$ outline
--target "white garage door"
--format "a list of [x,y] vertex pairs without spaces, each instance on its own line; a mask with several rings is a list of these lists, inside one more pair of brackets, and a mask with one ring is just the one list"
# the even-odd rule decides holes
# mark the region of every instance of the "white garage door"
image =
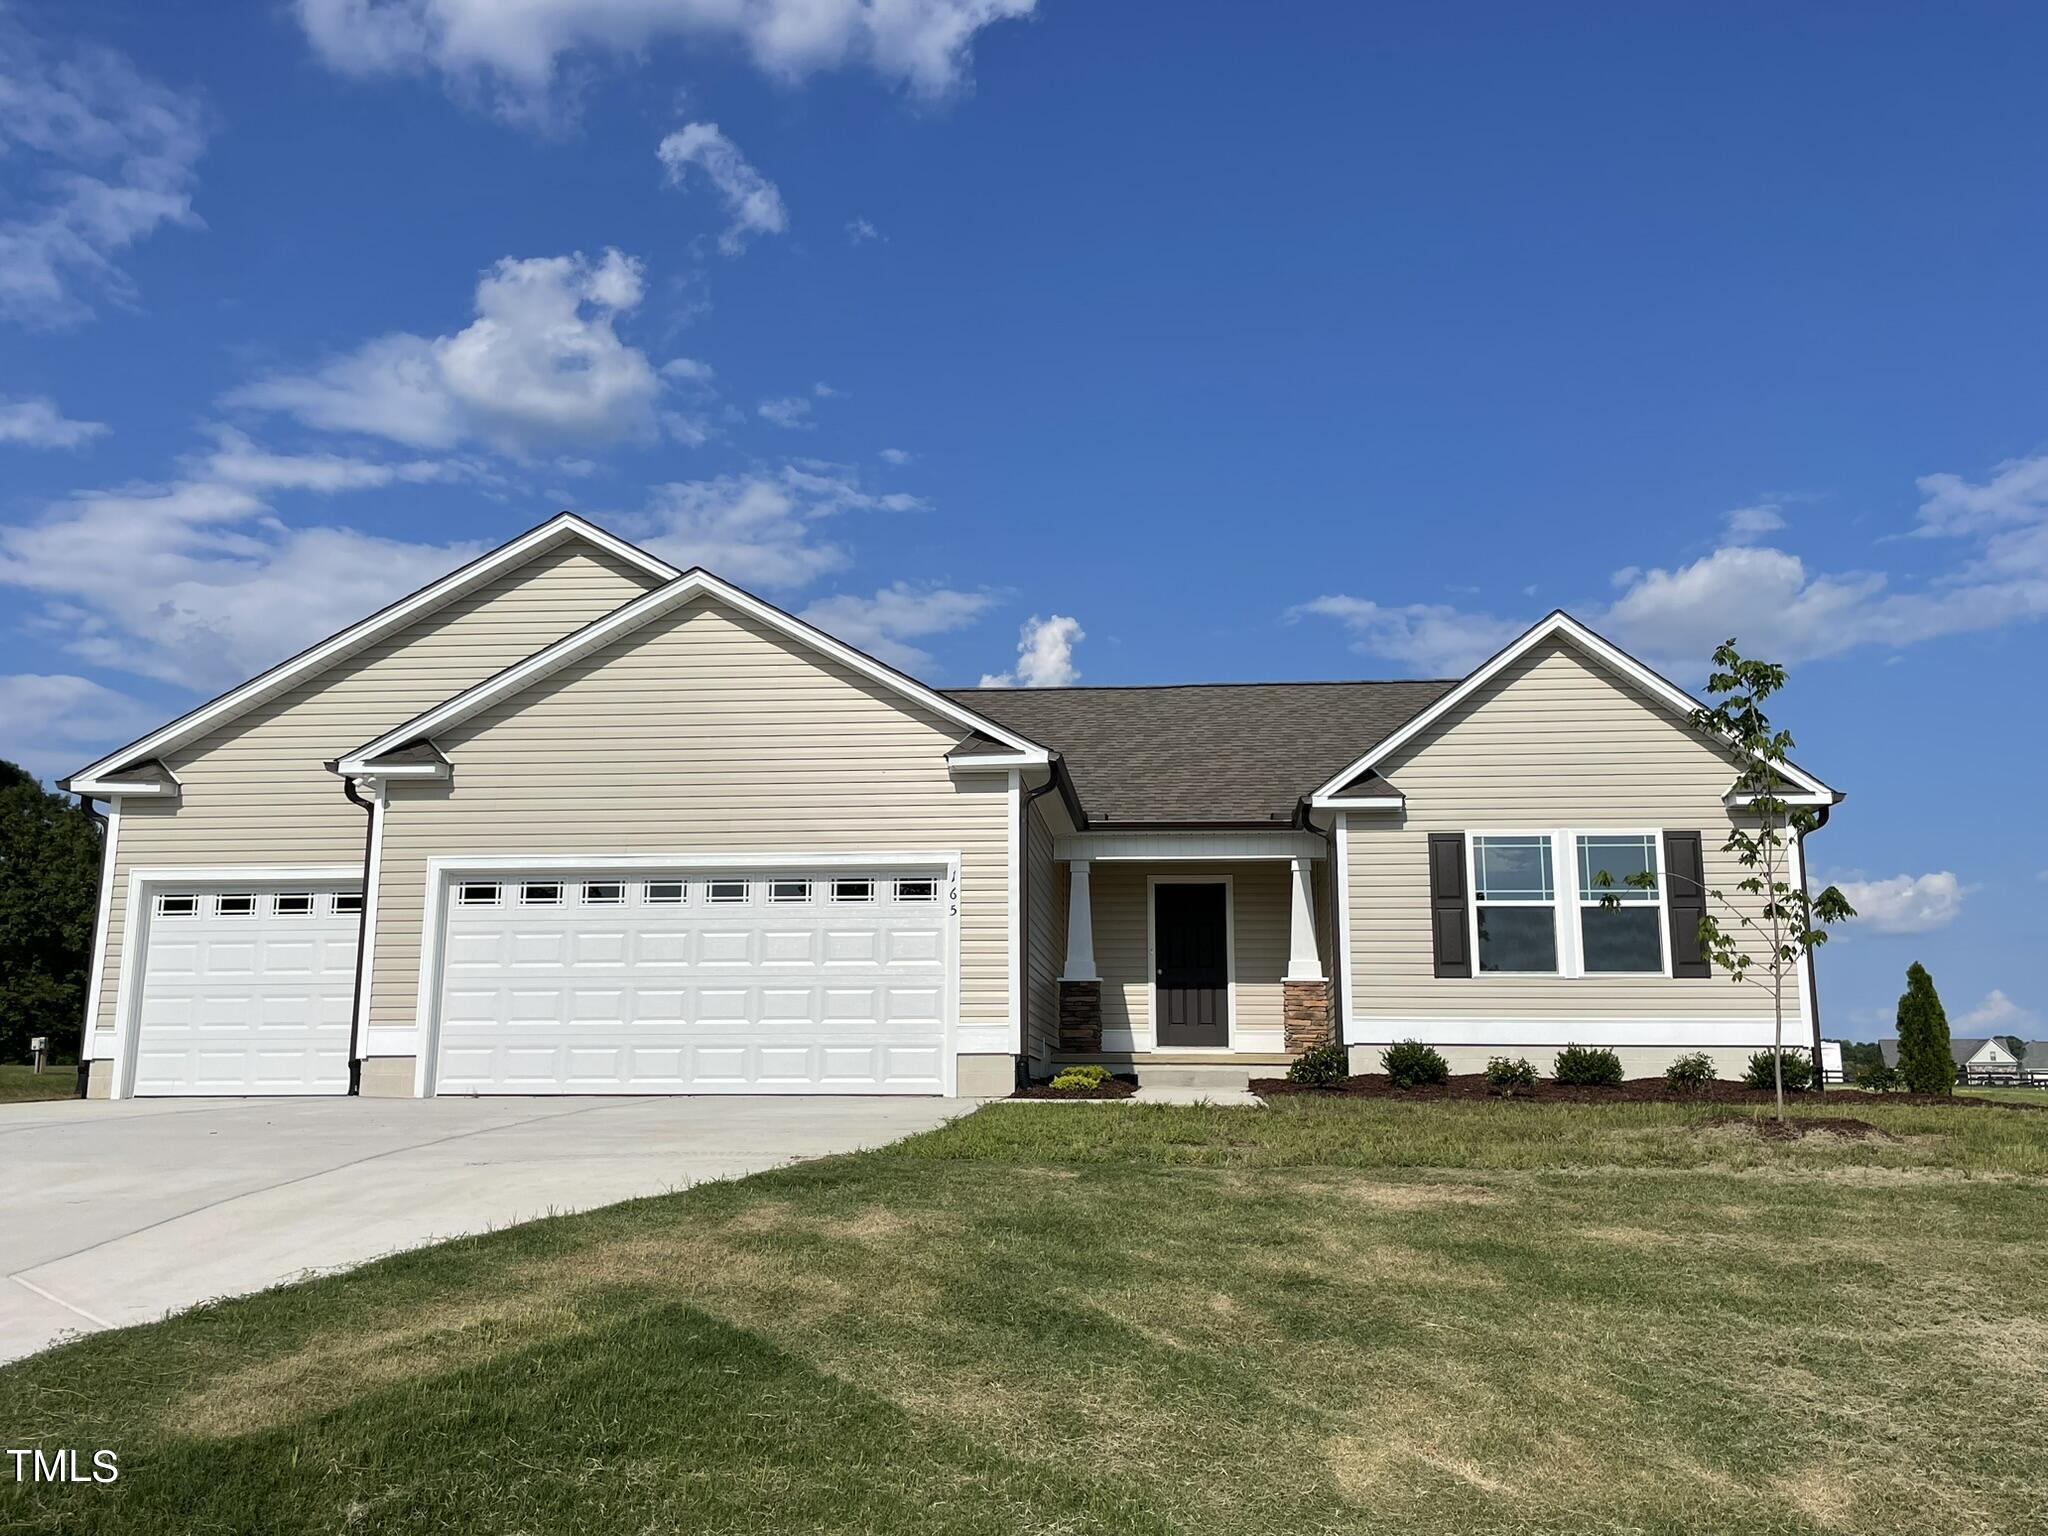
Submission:
[[361,899],[354,889],[238,887],[166,887],[151,894],[132,1091],[137,1095],[275,1095],[340,1094],[347,1090],[351,1016]]
[[457,880],[448,894],[436,1091],[446,1093],[942,1093],[950,984],[954,903],[943,871],[799,869],[769,873],[608,874],[603,871]]

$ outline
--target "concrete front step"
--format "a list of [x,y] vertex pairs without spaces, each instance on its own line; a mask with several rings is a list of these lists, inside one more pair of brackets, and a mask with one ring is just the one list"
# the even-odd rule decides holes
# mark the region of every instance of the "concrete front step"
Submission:
[[1118,1075],[1134,1075],[1141,1089],[1154,1088],[1211,1090],[1220,1093],[1243,1093],[1252,1077],[1282,1076],[1294,1057],[1283,1053],[1249,1053],[1220,1057],[1188,1053],[1150,1053],[1142,1055],[1106,1053],[1086,1055],[1063,1054],[1054,1059],[1053,1068],[1083,1062],[1099,1063]]

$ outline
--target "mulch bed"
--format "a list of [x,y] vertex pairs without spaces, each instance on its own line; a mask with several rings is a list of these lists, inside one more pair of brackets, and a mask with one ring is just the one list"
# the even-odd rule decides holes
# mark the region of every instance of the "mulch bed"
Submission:
[[1037,1082],[1015,1091],[1011,1097],[1019,1099],[1066,1100],[1117,1100],[1131,1097],[1138,1091],[1138,1084],[1134,1076],[1113,1076],[1102,1088],[1078,1092],[1053,1090],[1044,1082]]
[[[1567,1086],[1543,1078],[1532,1088],[1515,1090],[1513,1101],[1565,1103],[1607,1103],[1636,1102],[1770,1105],[1776,1101],[1771,1090],[1752,1089],[1738,1082],[1719,1080],[1694,1093],[1675,1093],[1660,1076],[1632,1079],[1611,1087]],[[1282,1078],[1253,1079],[1249,1090],[1265,1099],[1300,1095],[1381,1098],[1417,1101],[1458,1100],[1497,1100],[1503,1097],[1490,1088],[1483,1073],[1451,1075],[1446,1085],[1396,1089],[1384,1073],[1355,1074],[1341,1085],[1327,1088],[1297,1084]],[[1926,1106],[1968,1106],[2037,1111],[2048,1110],[2048,1102],[2036,1104],[2006,1102],[1967,1095],[1948,1096],[1902,1093],[1861,1096],[1874,1104]],[[1812,1103],[1813,1097],[1788,1093],[1788,1102]],[[1843,1103],[1844,1093],[1826,1095],[1821,1102]]]

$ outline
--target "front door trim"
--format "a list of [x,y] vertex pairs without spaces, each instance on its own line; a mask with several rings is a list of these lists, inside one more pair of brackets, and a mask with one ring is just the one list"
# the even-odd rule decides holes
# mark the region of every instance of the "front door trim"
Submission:
[[1163,884],[1222,885],[1224,890],[1226,986],[1226,1043],[1221,1046],[1201,1046],[1171,1047],[1176,1051],[1228,1053],[1236,1050],[1236,968],[1234,910],[1234,877],[1228,872],[1207,873],[1150,874],[1147,887],[1146,1035],[1150,1038],[1143,1049],[1158,1050],[1158,964],[1156,888]]

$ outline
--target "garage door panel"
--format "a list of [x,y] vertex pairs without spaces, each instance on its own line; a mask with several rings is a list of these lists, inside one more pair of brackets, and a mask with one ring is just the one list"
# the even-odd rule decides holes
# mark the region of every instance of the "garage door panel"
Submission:
[[[722,874],[622,878],[598,868],[561,875],[562,903],[539,911],[512,903],[457,903],[448,911],[437,1084],[443,1092],[742,1092],[757,1091],[942,1092],[952,946],[950,922],[936,902],[891,902],[892,870],[837,885],[849,898],[836,901],[832,876],[800,869],[773,877],[776,893],[809,891],[805,899],[768,900],[769,876]],[[669,894],[658,903],[648,897],[650,877]],[[511,876],[499,883],[508,893],[533,876]],[[711,902],[712,885],[742,900]],[[589,900],[585,883],[597,882],[603,901]]]
[[296,886],[288,906],[274,890],[200,886],[155,892],[144,938],[131,1091],[141,1096],[345,1093],[359,915],[335,901],[338,888],[311,891]]

